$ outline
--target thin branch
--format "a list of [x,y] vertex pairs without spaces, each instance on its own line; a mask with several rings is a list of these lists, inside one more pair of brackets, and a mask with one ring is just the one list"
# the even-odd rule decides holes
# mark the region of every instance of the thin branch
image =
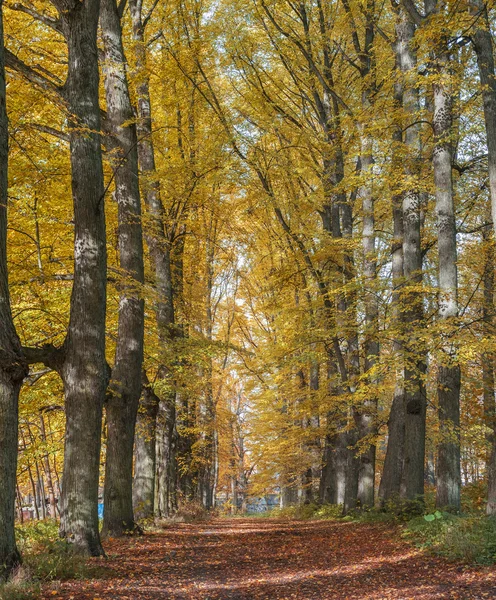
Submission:
[[142,24],[143,30],[147,27],[146,26],[150,19],[154,11],[160,0],[154,0],[154,2],[147,14],[143,20]]

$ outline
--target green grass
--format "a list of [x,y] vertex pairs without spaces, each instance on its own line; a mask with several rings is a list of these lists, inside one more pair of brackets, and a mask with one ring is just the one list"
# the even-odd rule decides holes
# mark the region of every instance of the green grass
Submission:
[[459,560],[469,563],[488,565],[496,563],[496,518],[479,515],[457,515],[436,511],[436,512],[412,519],[405,526],[403,536],[420,548],[425,549],[437,555],[443,556],[451,560]]
[[30,600],[39,597],[41,584],[45,582],[87,578],[95,574],[96,568],[88,564],[85,558],[72,552],[70,545],[58,536],[58,523],[50,520],[44,521],[31,521],[15,528],[18,546],[24,563],[15,571],[8,583],[0,584],[0,600]]

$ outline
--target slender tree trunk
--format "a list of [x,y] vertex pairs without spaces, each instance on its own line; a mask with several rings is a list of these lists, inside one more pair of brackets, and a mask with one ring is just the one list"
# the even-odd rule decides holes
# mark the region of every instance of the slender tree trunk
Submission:
[[116,0],[101,0],[101,13],[100,20],[104,45],[104,67],[108,122],[114,145],[112,152],[112,162],[115,184],[115,195],[118,207],[118,235],[119,261],[123,279],[120,283],[119,319],[115,363],[112,373],[109,399],[106,404],[107,424],[107,438],[103,535],[116,537],[135,530],[132,495],[134,433],[141,389],[141,377],[143,356],[144,308],[141,290],[144,280],[143,247],[141,220],[141,209],[138,172],[138,156],[136,126],[132,123],[134,117],[129,94],[120,20]]
[[[476,30],[471,36],[477,57],[478,68],[483,100],[488,156],[488,165],[492,220],[495,233],[496,231],[496,82],[492,35],[487,7],[481,0],[472,0],[472,12],[477,15]],[[487,462],[488,484],[488,499],[486,509],[487,514],[492,515],[496,514],[496,412],[494,396],[494,357],[485,355],[483,359],[484,399],[485,412],[488,427],[492,430],[488,437],[488,442],[491,448]],[[484,282],[485,302],[484,307],[486,323],[488,316],[487,311],[494,312],[493,287],[493,262],[488,262]],[[488,335],[494,335],[494,330],[491,326]],[[491,247],[491,255],[495,253]]]
[[[364,348],[365,356],[365,373],[372,374],[379,358],[378,325],[378,293],[375,288],[377,281],[377,262],[376,258],[374,200],[370,184],[361,187],[363,219],[363,231],[362,235],[364,278],[364,294],[366,327]],[[361,507],[372,507],[374,503],[376,446],[374,441],[369,440],[366,451],[361,452],[358,479],[358,499]],[[360,440],[375,435],[377,430],[377,398],[373,391],[377,384],[377,378],[373,375],[368,377],[367,382],[370,386],[369,397],[360,408],[358,420],[358,429]],[[373,159],[371,144],[372,140],[364,133],[361,158],[362,174],[368,181],[372,176]]]
[[133,487],[133,504],[136,519],[147,519],[152,517],[154,512],[156,458],[156,442],[155,433],[159,402],[159,398],[154,392],[144,372],[143,381],[142,396],[138,413],[135,436],[135,461]]
[[53,0],[59,11],[68,46],[68,75],[65,87],[71,121],[70,141],[75,232],[74,247],[74,281],[72,290],[69,329],[63,348],[64,359],[60,369],[65,393],[66,426],[60,532],[80,553],[97,556],[103,554],[98,527],[98,498],[102,413],[109,376],[105,355],[106,269],[106,246],[103,175],[100,130],[99,81],[98,54],[96,39],[99,14],[99,0],[87,0],[83,3],[72,0]]
[[[400,189],[394,193],[392,201],[393,231],[393,238],[391,251],[392,257],[392,314],[394,326],[396,330],[393,345],[394,356],[398,363],[396,370],[396,382],[388,422],[388,433],[386,453],[379,491],[381,506],[393,499],[399,499],[403,469],[405,432],[404,373],[404,368],[402,356],[403,313],[401,307],[401,289],[404,277],[403,256],[403,216],[402,203],[403,195]],[[394,92],[395,100],[399,108],[403,106],[403,85],[400,60],[401,44],[405,43],[403,36],[403,29],[400,23],[395,44],[396,62],[396,73],[397,79]],[[392,162],[394,178],[402,167],[400,149],[403,142],[403,119],[400,120],[393,133]]]
[[[495,361],[494,353],[488,351],[483,353],[481,357],[483,377],[483,399],[485,424],[487,428],[486,439],[488,447],[486,457],[486,469],[488,484],[488,496],[486,510],[488,515],[496,514],[496,413],[495,390],[495,375],[494,371]],[[494,334],[494,238],[490,224],[491,215],[488,215],[488,223],[482,232],[486,259],[483,280],[484,290],[483,314],[484,336],[488,339]]]
[[176,418],[175,413],[175,401],[176,395],[174,390],[161,396],[158,409],[156,432],[156,470],[155,515],[160,518],[169,517],[177,510],[177,465],[176,461],[177,449],[177,433],[175,429]]
[[[52,475],[50,465],[49,455],[47,451],[43,459],[43,464],[47,486],[48,495],[49,499],[50,513],[50,517],[54,520],[57,516],[57,507],[55,493],[53,483]],[[44,444],[48,443],[47,442],[44,417],[43,416],[43,412],[40,412],[40,430],[41,438]]]
[[[154,273],[157,297],[154,306],[160,344],[164,350],[177,335],[173,293],[173,278],[171,260],[171,244],[164,231],[165,213],[160,194],[160,188],[156,171],[152,129],[151,105],[149,87],[149,75],[146,63],[145,25],[142,15],[142,3],[138,0],[129,0],[129,7],[131,15],[136,67],[138,118],[137,124],[138,142],[138,153],[143,195],[147,212],[148,226],[145,232],[145,239],[148,247]],[[175,392],[161,391],[171,385],[171,374],[163,365],[159,370],[159,376],[163,381],[158,383],[157,394],[160,398],[155,434],[156,438],[156,459],[155,514],[159,517],[169,516],[177,508],[176,487],[176,420]]]
[[471,37],[476,54],[483,101],[487,146],[488,150],[488,165],[493,227],[496,233],[496,81],[491,26],[486,4],[481,0],[471,0],[472,12],[477,15],[476,28]]
[[0,331],[0,469],[1,476],[0,495],[0,581],[6,579],[12,570],[20,561],[20,556],[16,546],[14,530],[18,441],[18,401],[20,388],[24,377],[27,373],[20,344],[12,318],[8,282],[7,252],[8,158],[8,124],[6,108],[6,95],[3,22],[3,0],[0,0],[0,321],[2,325]]

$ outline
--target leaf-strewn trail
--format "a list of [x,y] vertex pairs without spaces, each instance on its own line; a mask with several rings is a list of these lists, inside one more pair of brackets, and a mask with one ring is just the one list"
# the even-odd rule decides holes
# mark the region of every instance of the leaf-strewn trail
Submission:
[[108,556],[104,577],[87,581],[72,581],[45,588],[43,598],[58,599],[173,599],[196,600],[300,599],[378,600],[383,599],[479,599],[496,597],[496,569],[471,567],[430,557],[412,548],[399,538],[397,530],[387,525],[313,521],[309,522],[292,522],[270,519],[219,520],[199,525],[177,524],[157,534],[107,543]]

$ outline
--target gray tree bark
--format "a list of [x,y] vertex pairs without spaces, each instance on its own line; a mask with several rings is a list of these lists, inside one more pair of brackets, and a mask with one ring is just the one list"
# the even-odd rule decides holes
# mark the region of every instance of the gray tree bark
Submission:
[[[391,250],[392,258],[392,313],[396,334],[393,343],[393,352],[399,363],[396,369],[396,380],[392,403],[388,420],[388,435],[386,452],[381,480],[378,495],[382,506],[390,500],[399,499],[404,456],[405,420],[404,389],[404,373],[402,353],[402,342],[401,338],[403,317],[400,295],[404,277],[403,258],[403,218],[402,203],[403,195],[400,189],[393,195],[392,206],[393,228],[393,238]],[[395,172],[401,169],[401,158],[398,151],[403,141],[402,122],[399,122],[393,134],[393,153],[392,166]],[[399,107],[403,106],[403,85],[401,78],[395,85],[395,99]],[[396,70],[401,71],[397,52],[396,52]]]
[[54,0],[68,47],[68,76],[64,88],[71,120],[70,143],[75,232],[74,245],[74,280],[71,298],[71,309],[68,333],[56,365],[64,383],[66,422],[60,532],[80,553],[97,556],[103,554],[98,528],[98,490],[100,459],[102,412],[109,375],[105,355],[106,269],[106,243],[104,201],[105,196],[100,133],[99,78],[97,40],[100,0]]
[[104,70],[108,128],[111,136],[111,161],[115,186],[115,196],[118,207],[118,234],[119,264],[121,272],[118,329],[115,360],[106,407],[107,423],[107,438],[104,501],[103,535],[117,537],[136,530],[133,513],[132,491],[134,434],[141,389],[141,376],[143,357],[144,315],[144,303],[141,290],[144,280],[143,247],[138,166],[138,141],[129,91],[125,56],[122,40],[122,29],[116,0],[101,0],[100,22],[104,46]]
[[[129,0],[129,7],[131,15],[133,40],[135,44],[136,78],[138,82],[136,91],[138,114],[137,128],[138,138],[138,153],[143,195],[147,213],[148,225],[145,231],[145,238],[149,252],[154,274],[154,284],[157,292],[154,307],[160,343],[162,348],[167,348],[176,334],[171,257],[171,244],[164,231],[165,212],[160,193],[160,186],[157,178],[152,131],[152,122],[149,80],[146,62],[145,22],[142,13],[142,3],[138,0]],[[177,508],[176,487],[176,431],[175,426],[176,412],[174,391],[162,391],[170,386],[170,374],[163,365],[159,370],[159,384],[157,388],[157,394],[160,398],[155,431],[156,481],[154,493],[154,511],[157,517],[169,516]],[[148,468],[153,461],[139,462],[137,468]],[[150,474],[142,473],[143,478],[149,480]],[[150,448],[145,439],[142,446]],[[135,482],[141,481],[141,476]]]
[[[415,500],[424,496],[424,475],[426,399],[423,378],[425,370],[425,355],[418,340],[407,338],[403,333],[404,378],[405,436],[403,469],[400,494],[406,500]],[[404,284],[401,296],[404,313],[404,332],[418,330],[423,319],[422,295],[417,289],[422,280],[422,266],[420,209],[421,197],[419,190],[413,186],[403,194],[403,252]],[[406,10],[401,9],[400,17],[396,27],[397,39],[396,50],[398,63],[405,78],[403,94],[403,107],[408,120],[404,140],[409,152],[409,158],[406,164],[406,171],[408,175],[415,177],[419,175],[420,147],[420,132],[416,114],[419,109],[419,100],[415,74],[417,61],[413,45],[415,27]]]
[[137,418],[135,437],[135,461],[133,485],[133,504],[135,517],[139,519],[150,519],[154,513],[156,456],[156,441],[155,436],[158,408],[160,399],[154,392],[144,372],[143,381],[142,396]]
[[[452,141],[453,127],[450,59],[447,36],[443,31],[433,51],[433,56],[436,80],[433,85],[434,107],[433,125],[435,140],[433,160],[438,238],[439,318],[441,323],[450,324],[458,314],[457,294],[458,292],[456,230],[452,174],[453,146]],[[460,511],[460,490],[461,486],[459,430],[460,420],[460,369],[456,357],[456,348],[447,333],[443,334],[442,361],[438,368],[438,409],[441,439],[438,449],[436,506],[447,509]],[[437,1],[430,0],[425,4],[429,15],[438,11]]]

